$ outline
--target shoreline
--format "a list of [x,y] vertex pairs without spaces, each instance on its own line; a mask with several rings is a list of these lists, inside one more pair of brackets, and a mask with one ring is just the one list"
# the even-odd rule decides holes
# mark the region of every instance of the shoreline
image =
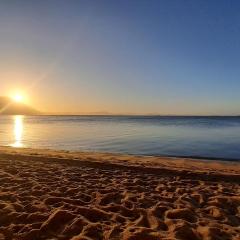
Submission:
[[58,151],[42,149],[22,149],[7,147],[0,147],[0,239],[23,240],[42,240],[46,239],[59,240],[138,240],[179,239],[183,240],[228,239],[236,240],[240,238],[240,187],[240,164],[233,162],[226,164],[220,161],[207,161],[194,159],[128,155],[122,154]]
[[193,178],[207,180],[219,180],[240,182],[240,162],[236,161],[224,161],[215,159],[213,160],[187,157],[151,156],[141,155],[125,154],[102,152],[88,152],[90,151],[83,152],[63,150],[24,148],[4,147],[0,146],[0,157],[20,159],[24,159],[29,156],[31,160],[37,160],[49,162],[54,161],[60,163],[66,163],[72,165],[80,165],[96,167],[130,169],[142,172],[145,172],[164,175],[165,174],[187,176]]
[[111,155],[116,157],[117,156],[125,156],[143,158],[157,158],[161,160],[163,159],[174,160],[184,160],[208,162],[215,162],[229,164],[239,164],[240,166],[240,158],[235,158],[215,157],[194,155],[192,155],[184,156],[186,155],[171,155],[165,154],[167,155],[161,154],[142,154],[126,153],[116,152],[94,151],[86,150],[81,151],[77,150],[66,150],[62,149],[44,148],[19,147],[15,147],[4,145],[0,145],[0,151],[15,152],[22,154],[29,152],[44,152],[60,154],[67,154],[65,153],[72,154],[70,153],[75,154],[81,155],[88,154]]

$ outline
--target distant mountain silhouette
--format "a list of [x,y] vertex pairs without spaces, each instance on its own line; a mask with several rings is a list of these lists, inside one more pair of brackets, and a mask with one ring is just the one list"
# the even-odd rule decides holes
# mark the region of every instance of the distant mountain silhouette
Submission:
[[16,102],[11,99],[12,98],[0,96],[0,116],[1,114],[8,115],[36,115],[40,114],[40,112],[33,108],[25,104]]

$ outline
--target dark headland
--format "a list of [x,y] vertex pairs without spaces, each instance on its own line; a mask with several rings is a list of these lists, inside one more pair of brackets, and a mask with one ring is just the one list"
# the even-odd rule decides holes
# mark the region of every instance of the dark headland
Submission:
[[8,97],[0,96],[0,115],[36,115],[40,114],[40,112],[32,107],[27,105],[26,104],[13,101],[12,99]]

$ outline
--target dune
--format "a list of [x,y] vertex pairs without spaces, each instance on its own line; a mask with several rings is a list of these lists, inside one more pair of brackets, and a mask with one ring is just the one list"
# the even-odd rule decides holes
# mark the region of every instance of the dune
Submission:
[[0,115],[37,115],[41,113],[37,110],[27,105],[22,103],[18,103],[11,100],[11,98],[7,97],[0,97]]
[[0,239],[30,240],[51,239],[69,240],[112,239],[136,240],[179,239],[194,240],[209,239],[240,239],[240,164],[232,162],[202,161],[192,159],[151,157],[85,152],[79,153],[75,152],[31,149],[15,149],[0,146]]

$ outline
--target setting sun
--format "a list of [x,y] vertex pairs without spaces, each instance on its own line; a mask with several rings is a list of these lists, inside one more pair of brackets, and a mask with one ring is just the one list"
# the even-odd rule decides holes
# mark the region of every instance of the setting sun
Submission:
[[12,99],[16,102],[22,102],[24,98],[23,97],[21,94],[17,94],[12,97]]

